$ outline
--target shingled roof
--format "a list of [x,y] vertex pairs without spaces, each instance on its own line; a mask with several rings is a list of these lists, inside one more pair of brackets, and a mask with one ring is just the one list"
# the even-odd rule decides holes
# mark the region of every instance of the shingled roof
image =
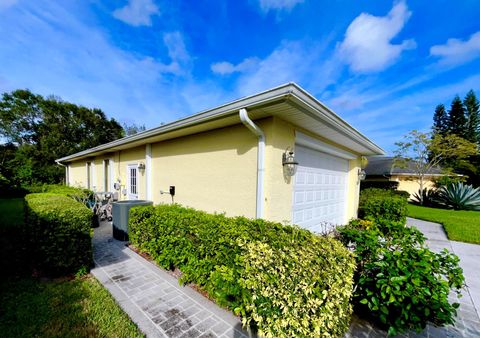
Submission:
[[[404,175],[415,175],[414,163],[410,162],[404,167],[394,166],[394,157],[368,157],[368,164],[365,170],[367,176],[381,176]],[[442,169],[438,166],[431,169],[429,173],[431,175],[442,175]]]

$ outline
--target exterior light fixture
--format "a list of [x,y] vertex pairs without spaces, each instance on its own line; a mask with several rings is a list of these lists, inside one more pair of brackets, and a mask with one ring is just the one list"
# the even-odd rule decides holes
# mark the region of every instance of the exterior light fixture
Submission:
[[365,170],[361,169],[359,169],[358,172],[358,177],[360,181],[365,180],[366,178],[366,174]]
[[143,162],[139,162],[141,163],[138,163],[138,170],[142,171],[142,172],[144,171],[146,167],[144,163]]
[[298,163],[299,162],[295,161],[294,153],[293,151],[289,151],[287,150],[282,156],[282,163],[284,171],[284,174],[289,177],[291,177],[295,175],[297,169]]

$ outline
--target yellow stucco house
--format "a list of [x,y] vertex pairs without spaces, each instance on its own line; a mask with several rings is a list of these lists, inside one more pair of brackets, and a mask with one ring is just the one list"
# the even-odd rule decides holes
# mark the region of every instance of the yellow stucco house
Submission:
[[[342,225],[357,214],[362,156],[381,155],[383,150],[348,124],[327,107],[294,83],[289,83],[164,125],[59,159],[58,163],[66,166],[66,180],[69,185],[86,187],[98,191],[117,191],[121,199],[151,199],[155,204],[175,202],[209,212],[215,212],[294,223],[314,231],[324,222]],[[175,195],[169,195],[170,187],[174,187]]]
[[[410,198],[419,191],[420,187],[418,175],[415,174],[414,164],[410,163],[403,167],[395,165],[395,157],[385,157],[368,157],[368,164],[365,169],[366,175],[366,180],[362,183],[366,186],[375,187],[377,183],[381,184],[389,182],[393,183],[396,187],[397,190],[406,191],[410,194]],[[431,169],[428,175],[424,175],[424,188],[431,189],[435,187],[435,180],[445,175],[439,166]]]

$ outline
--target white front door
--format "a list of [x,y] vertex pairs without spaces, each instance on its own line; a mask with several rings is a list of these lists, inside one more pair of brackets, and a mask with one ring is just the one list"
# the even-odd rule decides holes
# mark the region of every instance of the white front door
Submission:
[[138,199],[138,166],[139,165],[136,164],[132,165],[128,165],[127,168],[127,198],[130,200],[134,200]]
[[292,211],[293,213],[293,223],[314,232],[323,232],[332,226],[345,224],[346,220],[346,214],[348,174],[349,165],[348,160],[338,157],[303,146],[296,145],[295,150],[295,156],[299,164],[294,179],[294,191]]

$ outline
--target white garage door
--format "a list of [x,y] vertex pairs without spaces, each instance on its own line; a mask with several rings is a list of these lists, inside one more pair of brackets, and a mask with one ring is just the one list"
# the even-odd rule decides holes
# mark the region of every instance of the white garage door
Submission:
[[331,226],[344,224],[345,221],[348,167],[348,160],[302,146],[298,145],[295,148],[295,157],[299,163],[297,171],[294,177],[293,218],[293,223],[312,231],[317,232],[321,232],[325,231],[325,226],[329,224]]

